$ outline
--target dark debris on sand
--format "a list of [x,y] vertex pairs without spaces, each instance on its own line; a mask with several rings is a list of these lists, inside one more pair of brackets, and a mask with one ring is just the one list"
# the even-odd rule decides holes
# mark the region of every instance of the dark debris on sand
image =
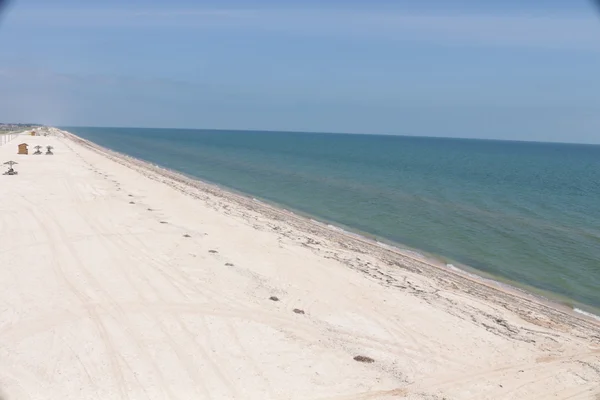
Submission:
[[305,314],[305,311],[300,309],[296,309],[298,308],[294,309],[293,308],[293,312],[297,314]]
[[354,358],[355,361],[366,363],[373,363],[375,360],[369,357],[364,356],[360,355],[356,356]]
[[269,299],[269,300],[274,301],[279,301],[279,298],[275,296],[271,296]]

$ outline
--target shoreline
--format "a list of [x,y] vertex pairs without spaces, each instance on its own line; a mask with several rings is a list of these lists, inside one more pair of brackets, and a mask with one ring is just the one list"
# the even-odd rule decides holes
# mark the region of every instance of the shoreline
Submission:
[[[400,257],[433,269],[440,274],[439,279],[444,279],[445,274],[480,285],[490,290],[497,291],[505,295],[514,296],[526,302],[532,301],[554,310],[548,314],[561,313],[600,327],[600,314],[594,314],[597,308],[576,302],[559,294],[545,291],[540,289],[506,279],[506,283],[500,280],[502,278],[459,263],[459,267],[443,261],[444,256],[439,256],[423,253],[418,249],[413,249],[398,243],[383,243],[384,238],[372,237],[367,237],[365,233],[352,231],[350,227],[340,227],[329,221],[320,221],[310,214],[293,210],[288,210],[285,206],[263,199],[258,199],[254,196],[240,191],[184,174],[180,172],[106,148],[86,139],[80,137],[68,131],[60,130],[67,137],[96,151],[125,162],[133,162],[137,167],[145,168],[181,183],[206,191],[213,195],[235,201],[239,204],[254,211],[263,212],[266,217],[271,213],[280,214],[304,223],[313,224],[317,228],[326,230],[331,234],[339,234],[342,238],[358,242],[368,246],[372,246]],[[404,265],[396,265],[410,271],[411,267]],[[248,202],[254,203],[259,205],[258,209],[251,206]],[[574,305],[562,303],[560,297],[567,302],[573,302]],[[308,228],[309,233],[314,233]]]
[[[360,184],[365,187],[355,194],[359,198],[366,192],[365,202],[349,206],[355,199],[344,202],[346,209],[334,207],[336,194],[325,185],[323,194],[313,196],[305,189],[311,185],[317,191],[323,178],[306,174],[305,179],[293,177],[295,172],[282,165],[281,172],[276,172],[276,179],[287,185],[285,175],[290,175],[292,186],[297,178],[298,187],[283,191],[268,178],[268,168],[259,167],[257,175],[246,172],[234,155],[225,166],[219,164],[214,168],[208,162],[214,151],[221,157],[227,157],[227,150],[222,154],[209,147],[195,149],[205,156],[196,159],[188,150],[182,149],[190,160],[179,160],[176,151],[165,156],[151,150],[153,139],[148,142],[150,153],[144,150],[143,130],[132,130],[130,139],[126,131],[107,129],[105,138],[101,128],[73,128],[75,132],[98,144],[194,179],[246,197],[255,197],[274,207],[291,210],[301,216],[335,226],[368,239],[422,254],[437,263],[452,264],[469,273],[519,289],[553,302],[600,316],[600,300],[593,285],[594,273],[586,280],[587,273],[594,270],[593,227],[570,220],[573,214],[568,206],[548,208],[542,198],[533,196],[529,204],[511,208],[511,198],[506,198],[487,210],[484,203],[497,201],[492,197],[488,198],[487,189],[480,194],[472,195],[460,190],[461,186],[451,185],[447,189],[454,199],[445,203],[437,187],[428,189],[424,186],[421,200],[414,194],[403,194],[406,198],[389,204],[396,194],[391,186],[384,197],[367,193],[379,190],[381,182],[370,187],[367,181]],[[380,199],[390,206],[396,222],[378,221],[376,205]],[[559,229],[571,229],[575,230],[567,234],[574,243],[563,248]],[[419,202],[428,209],[425,219],[419,219]],[[173,141],[173,151],[188,139],[184,136]],[[541,207],[529,219],[526,215],[529,206],[534,208]],[[482,232],[481,238],[464,241],[476,231]],[[142,148],[136,149],[129,140],[141,140]],[[339,184],[351,189],[354,185],[350,176],[348,182]],[[433,199],[440,194],[442,203],[435,207]],[[229,138],[222,139],[217,136],[213,139],[223,142],[226,150]],[[256,178],[264,175],[269,182],[260,183]],[[162,132],[162,140],[169,139],[168,132]],[[505,190],[497,199],[510,194],[510,190]],[[513,194],[514,201],[519,202],[520,194]],[[410,174],[403,178],[411,185]],[[406,191],[398,186],[398,196]],[[353,207],[360,211],[361,216],[355,215]],[[409,198],[406,208],[400,204]],[[243,135],[236,140],[246,143]],[[354,197],[351,190],[346,196]],[[587,229],[593,233],[586,237]],[[204,130],[197,130],[201,137]],[[197,146],[192,139],[190,146]],[[465,202],[459,200],[464,194]],[[302,202],[302,196],[309,196]]]

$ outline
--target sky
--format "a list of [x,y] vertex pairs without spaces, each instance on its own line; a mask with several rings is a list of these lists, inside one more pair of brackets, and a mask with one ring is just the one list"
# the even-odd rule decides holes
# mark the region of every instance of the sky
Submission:
[[62,126],[108,126],[274,130],[388,134],[588,143],[600,143],[600,9],[590,0],[369,0],[272,1],[132,0],[12,0],[0,18],[0,122],[31,122]]

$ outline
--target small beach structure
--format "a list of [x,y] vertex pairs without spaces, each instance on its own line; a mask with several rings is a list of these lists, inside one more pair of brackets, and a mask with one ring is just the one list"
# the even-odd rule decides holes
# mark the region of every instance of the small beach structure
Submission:
[[3,174],[4,175],[16,175],[19,173],[13,170],[15,169],[12,167],[18,163],[13,161],[8,161],[4,163],[4,165],[8,165],[9,168],[8,171]]
[[23,143],[18,145],[18,154],[22,154],[27,155],[28,153],[28,145],[25,143]]
[[53,155],[52,148],[53,150],[53,146],[49,146],[51,145],[47,146],[46,145],[47,151],[45,154],[48,155]]
[[34,147],[36,151],[32,154],[36,155],[40,155],[42,154],[41,150],[42,146],[38,145],[37,145]]

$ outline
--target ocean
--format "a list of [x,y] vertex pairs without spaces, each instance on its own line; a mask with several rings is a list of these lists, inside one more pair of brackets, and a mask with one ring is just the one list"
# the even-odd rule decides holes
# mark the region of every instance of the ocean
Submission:
[[371,135],[243,131],[64,127],[69,131],[110,149],[276,204],[334,225],[437,257],[450,264],[472,268],[489,277],[534,291],[596,314],[600,308],[600,146],[588,145]]

